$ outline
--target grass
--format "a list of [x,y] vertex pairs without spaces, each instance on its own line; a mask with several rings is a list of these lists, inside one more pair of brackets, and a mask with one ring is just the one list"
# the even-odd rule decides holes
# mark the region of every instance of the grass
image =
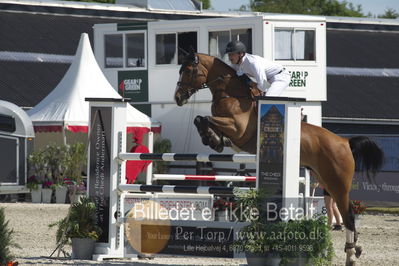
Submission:
[[390,214],[395,214],[399,215],[399,207],[368,207],[366,211],[366,213],[371,214],[383,213]]

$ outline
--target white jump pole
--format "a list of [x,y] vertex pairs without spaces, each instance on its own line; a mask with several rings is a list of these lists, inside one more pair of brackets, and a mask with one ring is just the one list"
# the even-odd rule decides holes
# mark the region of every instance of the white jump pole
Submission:
[[[151,185],[152,183],[153,164],[154,163],[152,163],[147,167],[146,172],[146,185]],[[148,147],[150,152],[152,153],[153,151],[153,145],[154,139],[153,141],[154,136],[153,132],[149,132],[148,135],[148,143],[147,147]]]
[[153,180],[160,180],[179,181],[183,180],[200,181],[213,181],[240,182],[255,182],[256,180],[256,176],[235,176],[213,175],[194,175],[172,174],[154,174],[154,176]]

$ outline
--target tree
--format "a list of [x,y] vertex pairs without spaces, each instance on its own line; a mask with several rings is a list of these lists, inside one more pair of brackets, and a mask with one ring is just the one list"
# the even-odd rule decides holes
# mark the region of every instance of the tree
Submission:
[[362,9],[361,5],[357,5],[356,7],[351,3],[344,1],[340,2],[337,0],[251,0],[250,5],[253,11],[264,12],[276,13],[299,14],[319,15],[332,16],[362,17],[366,16],[362,13]]
[[13,242],[12,237],[14,233],[14,231],[13,230],[9,228],[9,221],[5,221],[5,210],[4,208],[0,208],[0,265],[7,265],[7,262],[11,261],[14,258],[12,254],[11,255],[10,247],[20,247],[15,243]]
[[65,1],[70,1],[85,2],[93,2],[102,3],[115,4],[115,0],[67,0]]
[[399,13],[398,12],[397,13],[395,9],[391,8],[388,8],[384,11],[386,12],[382,15],[377,16],[380,18],[392,19],[395,19],[399,17]]
[[200,0],[201,3],[202,1],[202,8],[205,9],[209,9],[211,7],[210,2],[210,0]]

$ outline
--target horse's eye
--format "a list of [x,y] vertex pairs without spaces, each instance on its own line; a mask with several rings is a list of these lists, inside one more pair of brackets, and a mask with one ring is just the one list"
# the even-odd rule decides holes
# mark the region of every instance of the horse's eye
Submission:
[[190,69],[186,69],[184,70],[185,74],[187,74],[188,75],[192,73],[192,70]]

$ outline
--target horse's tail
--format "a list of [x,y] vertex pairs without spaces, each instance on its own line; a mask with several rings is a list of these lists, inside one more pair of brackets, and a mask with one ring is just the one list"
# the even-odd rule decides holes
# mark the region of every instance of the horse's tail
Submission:
[[349,143],[355,162],[357,172],[358,171],[364,172],[365,170],[368,179],[370,183],[376,184],[375,179],[376,174],[381,168],[383,164],[384,160],[384,154],[383,152],[374,141],[369,138],[365,136],[357,136],[349,139]]

